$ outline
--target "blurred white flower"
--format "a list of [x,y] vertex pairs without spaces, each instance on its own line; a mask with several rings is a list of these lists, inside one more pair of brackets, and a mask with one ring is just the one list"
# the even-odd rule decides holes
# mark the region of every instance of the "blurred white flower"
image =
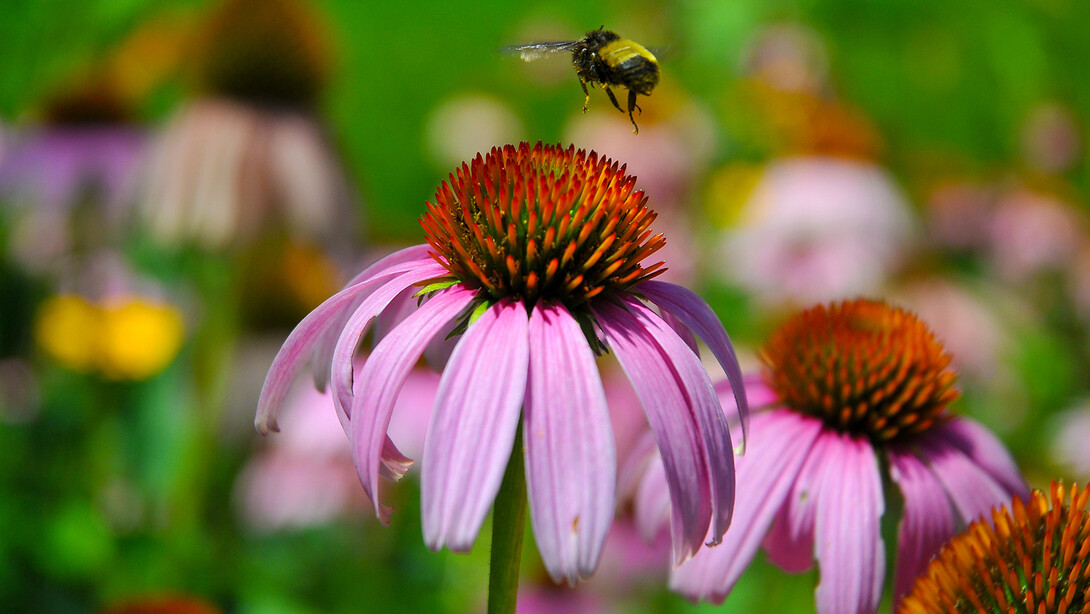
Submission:
[[525,130],[520,120],[507,104],[494,97],[483,94],[470,93],[453,97],[444,101],[431,111],[426,123],[426,133],[428,152],[437,165],[443,169],[456,168],[464,160],[472,159],[479,153],[485,154],[495,145],[507,143],[517,143],[525,139]]

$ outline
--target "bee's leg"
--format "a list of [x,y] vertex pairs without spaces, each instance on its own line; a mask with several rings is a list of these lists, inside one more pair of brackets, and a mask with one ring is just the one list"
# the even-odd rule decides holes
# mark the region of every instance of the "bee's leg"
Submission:
[[587,112],[589,103],[589,93],[586,82],[580,77],[580,83],[583,90],[585,94],[585,100],[583,108],[583,113]]
[[638,134],[638,127],[634,120],[632,113],[634,109],[639,109],[642,115],[642,111],[636,103],[636,93],[630,90],[628,94],[628,115],[634,127],[634,134]]
[[620,112],[624,113],[624,110],[620,106],[614,94],[608,85],[602,85],[612,103]]

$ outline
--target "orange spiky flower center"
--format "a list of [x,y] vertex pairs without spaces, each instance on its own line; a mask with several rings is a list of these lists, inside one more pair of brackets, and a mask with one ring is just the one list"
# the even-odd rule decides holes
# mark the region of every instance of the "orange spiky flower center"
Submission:
[[949,367],[950,357],[923,323],[912,314],[879,301],[859,299],[828,306],[817,306],[795,316],[774,333],[760,356],[766,367],[764,377],[786,407],[821,419],[829,426],[840,431],[865,435],[878,444],[923,432],[945,419],[945,408],[960,395],[954,385],[957,376]]
[[593,152],[524,143],[492,150],[455,170],[440,186],[421,221],[434,256],[458,282],[480,290],[491,300],[511,297],[530,305],[541,299],[559,300],[574,310],[607,291],[622,290],[664,272],[663,261],[644,268],[639,262],[662,247],[666,240],[649,229],[656,216],[642,191],[635,190],[635,178],[625,174],[625,167]]
[[1063,485],[1053,482],[1050,491],[1052,504],[1043,492],[1035,490],[1026,504],[1016,497],[1009,512],[1006,506],[992,511],[994,527],[982,518],[971,524],[966,531],[950,540],[931,562],[925,575],[918,578],[913,589],[900,603],[900,614],[963,613],[974,612],[1028,614],[1090,614],[1090,513],[1087,509],[1090,491],[1073,484],[1067,505]]

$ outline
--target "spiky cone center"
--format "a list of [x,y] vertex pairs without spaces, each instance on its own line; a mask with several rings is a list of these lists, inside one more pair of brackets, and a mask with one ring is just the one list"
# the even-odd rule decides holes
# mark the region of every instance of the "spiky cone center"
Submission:
[[787,408],[822,419],[828,426],[839,431],[868,436],[876,444],[920,434],[946,419],[945,408],[960,395],[955,387],[956,373],[949,368],[950,357],[928,328],[912,314],[879,301],[859,299],[826,306],[817,306],[796,315],[775,332],[761,353],[765,378]]
[[421,221],[436,260],[448,270],[452,279],[484,292],[490,301],[510,297],[530,305],[541,299],[557,300],[574,310],[607,291],[622,290],[665,271],[662,261],[643,268],[641,261],[660,249],[666,240],[649,229],[657,214],[648,208],[645,193],[635,189],[635,178],[625,174],[625,167],[595,153],[573,148],[523,144],[494,149],[455,170],[440,186]]
[[900,614],[961,613],[972,612],[1034,614],[1090,614],[1090,513],[1087,509],[1090,491],[1073,484],[1070,494],[1070,504],[1066,503],[1064,485],[1053,482],[1049,496],[1035,489],[1027,504],[1015,497],[1010,510],[1005,506],[992,512],[993,525],[981,519],[946,544],[899,606]]

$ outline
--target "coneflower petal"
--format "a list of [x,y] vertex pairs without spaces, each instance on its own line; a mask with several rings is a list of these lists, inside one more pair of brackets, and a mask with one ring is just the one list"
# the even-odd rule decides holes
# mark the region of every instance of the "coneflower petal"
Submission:
[[790,490],[822,430],[820,422],[782,409],[753,416],[753,440],[748,454],[737,459],[737,485],[740,492],[749,494],[738,499],[731,527],[724,536],[723,543],[714,548],[705,548],[672,572],[671,588],[692,599],[705,598],[721,602],[749,564],[761,543],[769,526]]
[[898,533],[898,547],[895,571],[894,604],[911,590],[916,578],[926,570],[928,562],[939,550],[942,545],[955,532],[955,521],[950,504],[946,497],[935,496],[944,489],[934,474],[916,455],[897,446],[889,451],[891,477],[900,490],[904,504],[904,510]]
[[971,522],[1009,498],[1001,485],[997,482],[982,468],[960,450],[943,442],[927,438],[916,442],[915,448],[916,452],[928,466],[942,485],[959,516],[966,523]]
[[724,370],[733,392],[742,428],[742,444],[744,448],[748,432],[747,428],[749,409],[741,368],[728,335],[722,324],[708,305],[696,294],[684,287],[660,281],[643,281],[635,289],[653,303],[679,320],[706,343]]
[[1030,497],[1030,489],[1023,476],[1007,449],[996,436],[975,420],[964,416],[960,416],[935,428],[937,436],[955,446],[1008,491],[1012,497],[1016,495],[1026,500]]
[[336,343],[331,361],[330,379],[335,408],[347,434],[351,431],[347,427],[353,395],[353,361],[361,339],[374,319],[386,309],[394,299],[418,282],[432,278],[443,273],[445,269],[436,263],[432,262],[428,264],[419,265],[412,271],[399,276],[381,286],[363,300],[344,325]]
[[611,422],[604,391],[592,351],[578,323],[562,305],[539,303],[532,311],[529,322],[530,358],[525,408],[524,437],[527,482],[531,515],[536,541],[547,570],[555,582],[565,579],[573,586],[578,579],[589,577],[596,568],[614,515],[616,475],[616,458]]
[[671,504],[671,525],[675,562],[680,562],[702,547],[711,517],[710,477],[704,439],[690,403],[667,356],[647,329],[645,323],[626,309],[606,302],[593,310],[604,335],[604,341],[609,345],[638,396],[654,435],[667,473]]
[[[330,326],[320,334],[320,339],[314,344],[312,370],[315,387],[322,392],[328,384],[330,376],[330,360],[341,329],[366,295],[356,296],[352,302],[340,309]],[[408,247],[392,253],[369,266],[350,280],[346,287],[353,286],[383,272],[390,267],[412,261],[422,264],[435,261],[429,256],[430,247],[425,244]]]
[[379,446],[383,444],[396,398],[408,374],[430,340],[446,323],[463,311],[474,300],[475,292],[456,286],[438,293],[405,320],[377,345],[364,364],[359,377],[359,387],[369,393],[354,396],[351,411],[351,439],[356,467],[364,489],[371,500],[381,521],[386,522],[390,510],[380,505],[377,480],[381,455]]
[[625,298],[620,301],[641,321],[669,360],[688,398],[704,439],[706,460],[709,468],[712,500],[712,524],[709,545],[717,545],[729,525],[735,499],[734,465],[734,454],[729,427],[712,384],[698,357],[688,348],[684,342],[663,320],[634,298]]
[[377,272],[366,280],[350,285],[325,301],[304,318],[295,328],[284,343],[271,365],[259,397],[255,426],[260,433],[266,434],[270,431],[278,431],[276,417],[295,378],[311,355],[322,334],[332,326],[343,309],[362,295],[370,292],[393,277],[419,267],[419,263],[402,263]]
[[421,501],[425,544],[435,550],[447,545],[452,551],[469,551],[498,491],[510,456],[525,394],[529,356],[528,319],[525,306],[519,302],[504,300],[487,309],[467,330],[455,348],[443,373],[425,440],[421,478]]
[[880,521],[884,508],[881,479],[874,450],[866,438],[827,431],[822,438],[834,440],[821,457],[824,477],[815,493],[815,554],[820,568],[820,580],[814,592],[818,614],[874,614],[880,602],[885,566],[884,547],[880,531]]

